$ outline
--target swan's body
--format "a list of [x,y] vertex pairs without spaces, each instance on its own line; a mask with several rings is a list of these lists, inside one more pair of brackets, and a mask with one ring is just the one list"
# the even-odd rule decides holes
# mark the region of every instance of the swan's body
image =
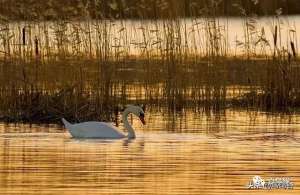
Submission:
[[111,124],[102,122],[93,122],[95,121],[90,122],[86,122],[82,123],[74,124],[73,125],[69,123],[64,119],[63,120],[65,126],[69,131],[72,136],[72,137],[79,138],[108,138],[106,139],[113,138],[118,139],[126,137],[123,133],[119,132],[119,130]]
[[119,139],[127,137],[131,139],[135,138],[135,133],[133,129],[129,123],[127,118],[130,113],[132,113],[139,117],[143,124],[145,123],[144,120],[144,114],[143,110],[139,107],[135,106],[130,106],[125,109],[125,110],[122,115],[122,119],[124,123],[124,127],[128,130],[128,135],[126,135],[118,130],[116,127],[109,123],[101,122],[95,122],[95,121],[79,123],[77,124],[72,124],[67,121],[63,118],[62,120],[65,126],[69,131],[73,138],[91,138],[112,139]]

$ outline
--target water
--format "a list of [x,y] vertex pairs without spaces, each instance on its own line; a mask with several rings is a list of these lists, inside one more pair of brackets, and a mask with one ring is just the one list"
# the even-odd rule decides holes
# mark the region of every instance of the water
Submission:
[[[265,113],[228,110],[220,114],[195,112],[188,110],[175,114],[153,109],[146,112],[147,125],[143,126],[134,118],[129,118],[136,130],[137,136],[136,140],[84,140],[72,139],[64,129],[54,126],[2,125],[0,127],[0,194],[63,194],[68,195],[87,194],[229,194],[299,194],[300,188],[300,172],[299,168],[300,160],[300,125],[296,123],[300,120],[300,115],[275,115]],[[245,187],[255,174],[264,178],[277,177],[290,177],[295,186],[294,190],[249,190]]]

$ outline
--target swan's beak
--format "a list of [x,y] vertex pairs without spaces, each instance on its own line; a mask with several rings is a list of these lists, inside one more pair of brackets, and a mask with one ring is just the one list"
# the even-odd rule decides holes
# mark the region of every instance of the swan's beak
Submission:
[[143,124],[143,125],[147,125],[146,124],[144,117],[145,116],[141,116],[139,117],[141,121]]

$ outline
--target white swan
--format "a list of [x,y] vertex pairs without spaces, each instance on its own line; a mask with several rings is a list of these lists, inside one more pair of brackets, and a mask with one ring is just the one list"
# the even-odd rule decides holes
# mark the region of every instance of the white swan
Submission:
[[135,137],[135,133],[132,127],[129,123],[127,118],[130,113],[131,113],[139,117],[142,122],[145,126],[144,113],[143,109],[137,106],[133,106],[131,105],[126,108],[122,115],[122,120],[124,124],[124,127],[128,130],[128,134],[127,136],[118,130],[116,127],[109,123],[101,122],[95,122],[93,121],[89,122],[85,122],[76,124],[72,124],[67,121],[63,118],[62,120],[65,126],[69,131],[73,138],[92,138],[113,139],[119,139],[127,137],[130,139],[134,139]]

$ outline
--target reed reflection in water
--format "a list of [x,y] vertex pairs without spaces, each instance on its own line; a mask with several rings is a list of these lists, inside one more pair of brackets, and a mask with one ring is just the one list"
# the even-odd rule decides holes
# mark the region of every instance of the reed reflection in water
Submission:
[[[141,194],[278,194],[299,194],[299,187],[300,139],[299,128],[296,124],[300,117],[299,115],[281,116],[269,115],[265,113],[228,110],[219,115],[198,113],[187,110],[178,114],[174,114],[155,109],[148,109],[147,114],[147,126],[142,127],[134,117],[132,121],[137,131],[137,139],[131,141],[125,140],[78,140],[70,138],[69,134],[59,127],[23,126],[1,125],[0,146],[0,194]],[[247,190],[246,186],[255,174],[264,178],[277,177],[290,177],[295,185],[294,190]]]

